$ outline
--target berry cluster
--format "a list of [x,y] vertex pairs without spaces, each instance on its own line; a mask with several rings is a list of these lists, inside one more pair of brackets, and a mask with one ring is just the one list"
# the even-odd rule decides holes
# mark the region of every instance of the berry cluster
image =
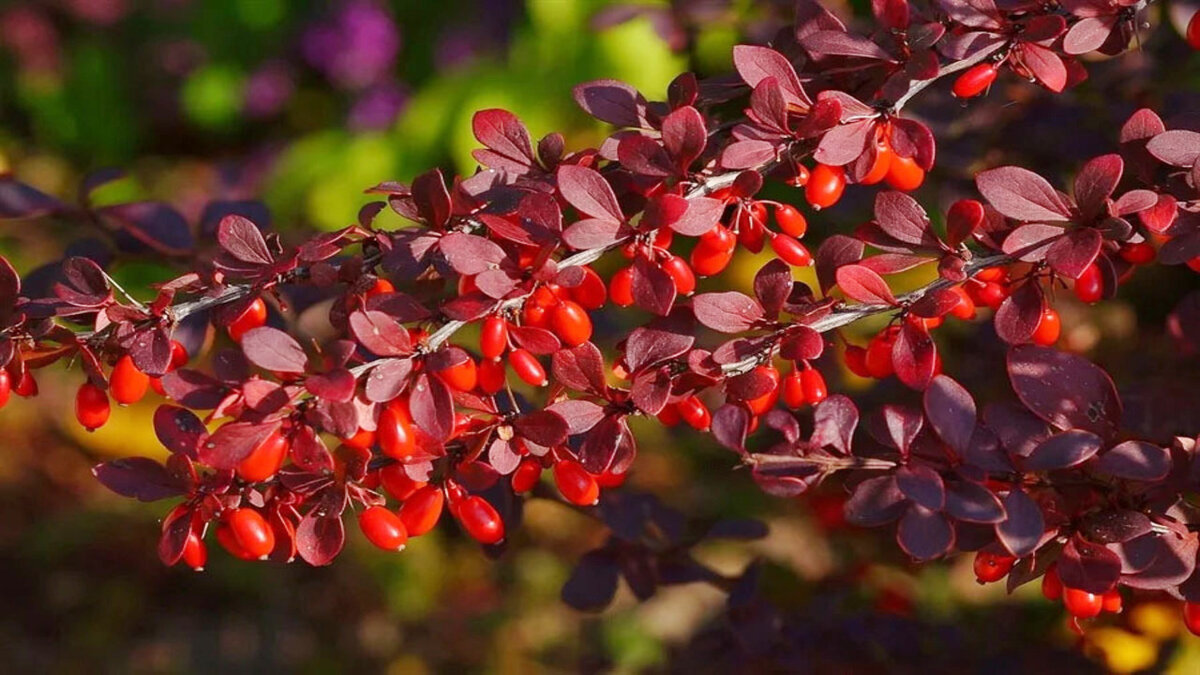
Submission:
[[[185,257],[194,269],[160,285],[148,305],[125,295],[96,261],[72,257],[56,265],[50,288],[25,288],[8,261],[0,260],[0,399],[37,394],[32,371],[69,358],[86,377],[75,398],[78,421],[93,430],[152,389],[166,397],[153,420],[169,461],[129,458],[97,465],[98,480],[120,494],[144,500],[182,498],[163,522],[159,553],[165,564],[205,565],[207,530],[234,557],[328,564],[344,546],[348,510],[370,543],[392,552],[433,528],[446,510],[466,535],[497,552],[517,523],[522,499],[555,495],[541,484],[547,468],[561,500],[588,512],[624,482],[638,450],[627,420],[638,415],[707,432],[735,454],[765,491],[790,498],[837,474],[847,486],[846,519],[863,527],[896,523],[897,544],[916,561],[976,550],[976,572],[983,583],[1007,578],[1010,588],[1036,578],[1079,619],[1120,609],[1122,587],[1171,593],[1195,616],[1200,519],[1183,495],[1196,489],[1194,437],[1144,437],[1122,428],[1122,403],[1108,374],[1082,357],[1054,349],[1063,327],[1052,302],[1068,286],[1083,304],[1109,299],[1139,265],[1200,265],[1200,132],[1167,126],[1152,110],[1140,110],[1120,129],[1120,152],[1096,157],[1079,169],[1070,196],[1033,171],[1006,165],[977,173],[978,199],[960,199],[935,223],[911,194],[935,165],[936,141],[926,124],[902,114],[908,101],[937,81],[957,74],[952,93],[965,99],[983,95],[1003,67],[1056,92],[1087,76],[1075,55],[1124,50],[1141,4],[1109,3],[1112,19],[1098,22],[1094,5],[941,1],[921,7],[887,0],[871,3],[881,28],[869,37],[852,32],[830,12],[805,1],[795,32],[773,47],[742,45],[733,54],[741,84],[732,92],[683,74],[672,83],[667,101],[651,102],[623,82],[599,81],[578,86],[575,97],[588,113],[619,128],[601,147],[568,153],[558,133],[536,141],[512,113],[487,109],[474,117],[479,172],[447,182],[439,170],[367,191],[383,198],[362,210],[356,224],[291,247],[236,212],[221,214],[211,231],[92,207],[85,188],[81,204],[67,204],[6,178],[6,214],[115,219],[117,248]],[[1006,371],[1017,402],[982,405],[945,370],[934,334],[948,317],[972,322],[983,307],[1008,351]],[[873,218],[852,232],[826,234],[813,253],[802,243],[810,224],[797,206],[761,196],[766,179],[800,188],[813,212],[835,206],[846,191],[874,189]],[[898,379],[905,395],[865,417],[845,394],[831,394],[825,376],[839,359],[857,376]],[[609,303],[648,315],[605,356],[594,340],[594,320]],[[769,246],[773,255],[754,277],[753,294],[714,288],[740,249],[757,254]],[[292,307],[315,307],[318,297],[332,337],[302,344]],[[866,346],[848,345],[839,329],[874,314],[891,320]],[[933,282],[898,296],[887,277],[921,267],[937,273]],[[414,225],[397,231],[377,228],[374,217],[388,206]],[[229,343],[204,356],[211,329],[224,329]],[[794,280],[794,267],[815,267],[817,288]],[[721,120],[722,102],[744,100],[744,115]],[[593,264],[605,258],[619,267],[607,280]]]

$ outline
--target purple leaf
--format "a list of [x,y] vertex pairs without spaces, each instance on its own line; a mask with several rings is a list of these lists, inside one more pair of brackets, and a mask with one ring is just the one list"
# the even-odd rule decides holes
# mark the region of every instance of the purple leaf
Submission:
[[810,441],[813,445],[820,447],[835,447],[844,454],[851,454],[853,436],[860,419],[859,413],[852,400],[841,394],[835,394],[830,396],[816,406],[814,412],[813,432]]
[[66,204],[28,185],[15,180],[10,175],[0,176],[0,219],[34,218],[55,213],[66,210]]
[[945,554],[953,545],[955,538],[954,530],[947,519],[941,513],[913,504],[907,511],[899,523],[897,530],[897,540],[902,549],[916,560],[921,561],[929,560]]
[[775,144],[761,140],[741,140],[729,144],[722,149],[719,162],[722,167],[728,169],[750,169],[762,166],[775,159],[777,152]]
[[248,361],[259,368],[276,373],[304,373],[307,366],[307,358],[302,347],[288,334],[272,327],[264,326],[247,331],[239,344]]
[[344,403],[349,401],[353,398],[356,385],[356,381],[353,374],[345,368],[340,368],[326,373],[310,375],[305,381],[305,386],[309,393],[317,397]]
[[1024,557],[1034,552],[1040,544],[1045,528],[1044,516],[1039,506],[1024,492],[1013,488],[1003,500],[1003,505],[1007,518],[995,524],[996,534],[1001,544],[1015,557]]
[[950,482],[946,487],[945,512],[954,518],[966,522],[988,524],[1000,522],[1005,518],[1005,513],[999,498],[985,486],[974,482]]
[[1021,345],[1009,349],[1007,369],[1014,391],[1028,409],[1043,419],[1061,428],[1078,428],[1090,431],[1106,438],[1113,436],[1119,427],[1122,409],[1115,387],[1108,374],[1082,357],[1035,345]]
[[774,78],[780,87],[788,105],[804,112],[811,106],[811,101],[803,89],[793,66],[782,54],[770,48],[751,45],[738,45],[733,48],[733,59],[735,67],[742,79],[752,88],[756,87],[761,80],[770,77]]
[[1169,452],[1165,448],[1142,441],[1130,440],[1118,444],[1101,455],[1096,464],[1096,471],[1119,478],[1144,481],[1159,481],[1168,474],[1172,465]]
[[498,166],[494,161],[485,163],[493,168],[508,170],[524,170],[536,163],[528,130],[515,115],[503,109],[489,109],[476,112],[472,120],[472,128],[476,139],[490,150],[489,159],[508,160]]
[[1097,453],[1101,446],[1101,439],[1091,432],[1075,429],[1071,429],[1052,436],[1039,444],[1028,457],[1023,459],[1020,463],[1022,469],[1029,472],[1057,470],[1074,467],[1089,459]]
[[977,414],[975,402],[969,392],[956,381],[946,375],[937,375],[925,390],[923,401],[925,414],[931,425],[941,439],[961,456],[965,454],[976,426]]
[[201,420],[190,410],[170,405],[160,405],[156,410],[153,417],[153,425],[156,436],[166,449],[174,454],[182,454],[196,459],[198,447],[209,437],[207,429]]
[[244,217],[237,215],[228,215],[220,221],[217,231],[217,239],[219,244],[224,251],[238,261],[257,266],[266,266],[271,265],[274,259],[267,246],[265,240],[257,227]]
[[1071,208],[1044,178],[1021,167],[1007,166],[980,172],[976,177],[976,183],[980,192],[995,209],[1005,216],[1022,221],[1055,222],[1069,221],[1071,217]]
[[126,457],[95,465],[92,470],[93,474],[105,487],[122,496],[134,498],[144,502],[151,502],[182,494],[181,486],[170,474],[164,466],[151,459],[143,457]]
[[1083,216],[1087,221],[1101,214],[1106,201],[1110,198],[1120,181],[1123,171],[1124,163],[1119,154],[1108,154],[1089,160],[1080,170],[1075,179],[1074,186],[1074,197],[1081,210]]
[[625,83],[614,80],[607,79],[588,82],[577,85],[573,91],[574,98],[580,107],[597,119],[621,127],[641,127],[644,113],[645,101],[635,88]]
[[454,429],[454,403],[450,390],[440,377],[431,377],[423,372],[415,379],[411,392],[409,402],[410,411],[414,422],[418,427],[436,440],[443,441],[449,439]]
[[566,443],[569,429],[567,422],[557,413],[547,410],[525,413],[513,420],[513,428],[520,436],[544,447],[552,447]]
[[1147,151],[1161,161],[1174,166],[1191,167],[1200,157],[1200,132],[1179,129],[1167,131],[1159,134],[1150,139],[1146,146]]
[[1120,576],[1121,564],[1117,554],[1102,545],[1086,541],[1078,536],[1073,536],[1065,545],[1057,561],[1057,570],[1064,586],[1079,589],[1096,594],[1103,594],[1112,588]]
[[412,371],[412,359],[404,359],[387,359],[375,362],[376,366],[369,371],[364,389],[368,401],[380,403],[391,401],[399,396],[408,383],[408,378]]
[[662,139],[668,153],[674,158],[679,169],[685,171],[703,152],[707,143],[706,127],[702,115],[690,105],[675,110],[662,120]]
[[389,315],[379,311],[355,310],[349,317],[350,332],[363,347],[377,356],[395,356],[406,355],[412,352],[408,331]]
[[481,236],[455,232],[444,235],[438,242],[438,248],[452,268],[460,274],[467,275],[479,274],[502,262],[506,256],[504,250],[497,244]]
[[677,293],[674,281],[670,275],[659,266],[651,263],[644,257],[639,256],[632,267],[633,272],[632,281],[632,293],[635,303],[640,307],[660,316],[665,316],[669,314],[674,303]]
[[857,485],[844,505],[846,521],[859,527],[872,527],[886,524],[899,518],[905,511],[907,504],[903,495],[899,490],[893,476],[888,475],[869,479]]
[[942,509],[945,503],[945,487],[941,476],[931,468],[921,465],[908,465],[900,468],[895,475],[897,487],[909,500],[928,509],[938,511]]

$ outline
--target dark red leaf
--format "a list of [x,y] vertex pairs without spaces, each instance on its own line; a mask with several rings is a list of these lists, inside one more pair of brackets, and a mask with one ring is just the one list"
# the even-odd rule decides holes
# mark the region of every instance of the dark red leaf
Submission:
[[726,404],[715,411],[712,416],[711,431],[715,439],[728,449],[741,453],[745,453],[745,440],[748,434],[749,424],[749,414],[742,406],[731,404]]
[[905,322],[892,349],[892,359],[898,379],[909,387],[919,391],[925,389],[932,378],[936,369],[937,359],[936,345],[926,328],[910,322]]
[[795,70],[787,58],[775,50],[765,47],[750,45],[736,45],[733,50],[733,59],[735,67],[742,79],[753,89],[760,81],[768,77],[774,77],[783,92],[787,104],[802,112],[810,108],[811,102],[801,85]]
[[1078,428],[1087,430],[1106,438],[1111,437],[1119,427],[1122,409],[1115,387],[1108,374],[1082,357],[1035,345],[1020,345],[1010,349],[1008,356],[1008,372],[1014,390],[1028,409],[1043,419],[1061,428]]
[[624,217],[611,187],[597,171],[586,167],[575,165],[562,165],[557,169],[558,188],[564,199],[581,213],[589,217],[614,222],[622,222]]
[[1147,151],[1161,161],[1174,166],[1185,167],[1191,167],[1200,157],[1200,132],[1180,129],[1162,132],[1150,139],[1146,146]]
[[599,120],[621,127],[641,127],[645,106],[645,101],[635,88],[625,83],[607,79],[588,82],[577,85],[573,91],[574,98],[580,107]]
[[677,292],[674,281],[671,276],[659,266],[651,263],[644,257],[638,257],[633,266],[632,287],[633,299],[638,306],[660,316],[665,316],[670,312],[675,300]]
[[389,315],[379,311],[355,310],[349,317],[350,332],[364,348],[379,356],[395,356],[406,355],[412,352],[410,337],[407,330]]
[[1090,432],[1076,429],[1071,429],[1052,436],[1039,444],[1028,457],[1024,458],[1019,464],[1024,471],[1046,471],[1063,469],[1073,467],[1089,459],[1099,451],[1102,439]]
[[1035,280],[1020,285],[1015,292],[1003,301],[994,318],[995,331],[1002,339],[1011,344],[1019,344],[1028,342],[1041,322],[1044,311],[1044,301],[1039,284]]
[[204,442],[199,445],[198,456],[201,462],[219,470],[232,470],[255,450],[263,441],[280,427],[280,422],[276,420],[271,422],[243,422],[239,421],[227,423],[219,428]]
[[848,298],[867,304],[896,306],[898,304],[887,283],[875,272],[861,264],[849,264],[838,268],[835,273],[836,282],[838,286]]
[[1119,154],[1108,154],[1089,160],[1080,170],[1075,179],[1074,186],[1075,199],[1085,219],[1093,218],[1101,213],[1108,198],[1112,196],[1123,174],[1124,163]]
[[578,391],[602,395],[606,390],[603,355],[593,343],[587,342],[576,347],[568,349],[558,349],[552,353],[552,372],[555,380],[567,387]]
[[810,442],[817,447],[833,447],[845,454],[851,454],[854,433],[860,418],[858,410],[852,400],[841,394],[835,394],[830,396],[816,406],[814,410],[813,431]]
[[440,377],[432,377],[422,372],[414,381],[409,400],[409,407],[414,422],[420,429],[438,441],[446,441],[454,431],[454,404],[451,392]]
[[[479,160],[483,163],[494,168],[511,171],[523,171],[536,163],[529,132],[517,117],[510,112],[500,109],[488,109],[476,112],[472,120],[472,129],[477,140],[492,151],[487,157],[489,161]],[[496,159],[503,160],[495,163]]]
[[695,296],[692,301],[693,312],[700,323],[714,330],[725,333],[739,333],[750,329],[763,319],[764,313],[762,306],[754,299],[734,290],[725,292],[707,293]]
[[999,498],[983,484],[967,481],[947,483],[945,512],[957,520],[973,523],[991,524],[1002,521],[1006,516]]
[[1172,464],[1169,452],[1163,447],[1142,441],[1130,440],[1121,443],[1101,454],[1096,464],[1096,470],[1111,476],[1133,480],[1150,481],[1160,480],[1168,474]]
[[135,498],[140,501],[149,502],[176,496],[182,493],[181,486],[162,465],[151,459],[143,457],[126,457],[95,465],[92,470],[94,476],[106,487],[116,493],[126,497]]
[[874,527],[894,521],[906,512],[907,502],[897,486],[893,476],[888,475],[869,479],[857,485],[845,504],[844,511],[847,522],[860,527]]
[[918,561],[928,560],[941,556],[951,549],[955,540],[955,533],[948,520],[939,512],[914,504],[906,511],[897,528],[897,541],[903,550]]
[[239,215],[228,215],[221,220],[217,230],[217,239],[219,244],[224,251],[238,261],[258,266],[267,266],[272,264],[274,258],[267,247],[265,240],[257,227],[247,219]]
[[1073,536],[1065,545],[1057,561],[1057,570],[1064,587],[1080,589],[1095,594],[1103,594],[1112,588],[1120,576],[1122,563],[1116,554],[1104,546],[1087,541],[1078,536]]
[[1003,215],[1020,221],[1057,222],[1071,220],[1071,207],[1054,188],[1041,176],[1020,167],[1007,166],[980,172],[976,177],[977,187],[986,200]]
[[1098,230],[1091,228],[1079,228],[1069,231],[1065,236],[1058,239],[1046,249],[1045,257],[1054,271],[1067,278],[1076,279],[1094,262],[1104,241]]
[[1013,488],[1003,500],[1003,505],[1006,515],[1004,520],[996,523],[995,527],[997,536],[1002,545],[1015,557],[1024,557],[1034,552],[1040,545],[1045,528],[1044,516],[1039,506],[1024,492]]
[[153,426],[157,439],[172,453],[182,454],[196,459],[198,449],[208,436],[207,429],[201,420],[190,410],[170,405],[161,405],[156,410],[153,417]]
[[302,347],[288,334],[280,330],[267,326],[249,330],[242,338],[240,346],[248,361],[258,367],[268,371],[282,373],[304,373],[307,366],[307,357]]
[[299,557],[312,566],[322,566],[330,564],[343,548],[345,540],[344,524],[340,513],[336,515],[323,515],[319,509],[312,509],[301,521],[296,531],[296,544]]
[[386,359],[374,362],[378,364],[370,370],[366,378],[365,391],[368,400],[374,402],[386,402],[397,398],[407,385],[409,376],[412,371],[412,361],[408,359]]
[[438,248],[452,268],[460,274],[467,275],[479,274],[500,263],[506,257],[503,249],[493,242],[481,236],[463,233],[453,232],[445,235],[438,241]]
[[909,500],[921,506],[931,510],[940,511],[945,503],[945,487],[941,476],[934,470],[926,466],[916,464],[902,467],[895,474],[897,487]]
[[685,171],[703,152],[707,143],[707,132],[703,118],[697,110],[689,105],[675,110],[662,120],[662,136],[664,145],[680,170]]
[[551,447],[566,443],[569,429],[567,422],[557,413],[547,410],[529,412],[519,416],[513,422],[513,426],[518,435],[544,447]]
[[952,378],[944,375],[937,375],[925,390],[923,400],[925,414],[931,425],[941,439],[961,456],[965,455],[976,426],[977,414],[975,401],[968,391]]

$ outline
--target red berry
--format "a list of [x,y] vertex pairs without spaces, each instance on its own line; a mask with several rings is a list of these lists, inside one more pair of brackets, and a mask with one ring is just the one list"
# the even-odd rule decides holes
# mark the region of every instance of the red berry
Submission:
[[973,277],[982,282],[1002,282],[1007,280],[1007,270],[1003,267],[998,266],[994,267],[989,267],[979,270]]
[[771,383],[770,390],[756,398],[745,401],[746,406],[753,415],[763,415],[774,407],[780,395],[780,387],[781,377],[779,372],[776,368],[766,365],[759,365],[754,370],[766,377]]
[[1195,50],[1200,50],[1200,11],[1196,11],[1190,19],[1186,29],[1186,40],[1190,47]]
[[1061,323],[1059,315],[1053,308],[1046,307],[1032,336],[1032,340],[1035,344],[1043,346],[1049,346],[1056,343],[1061,333]]
[[862,347],[855,345],[848,345],[845,351],[845,359],[847,368],[854,374],[860,377],[872,377],[866,363],[867,350]]
[[687,296],[692,294],[696,287],[696,277],[688,263],[680,256],[672,255],[661,263],[661,267],[672,279],[678,294]]
[[11,377],[7,370],[0,367],[0,409],[2,409],[7,403],[10,398],[11,392]]
[[765,234],[765,225],[766,211],[760,202],[754,202],[749,207],[738,209],[735,215],[735,227],[737,231],[737,241],[748,250],[754,253],[762,251]]
[[544,368],[534,355],[524,348],[510,351],[508,358],[509,364],[520,379],[533,386],[545,386],[548,382]]
[[786,181],[790,186],[800,188],[806,185],[810,178],[810,172],[807,167],[797,164],[794,168],[794,174]]
[[656,416],[660,423],[669,427],[673,427],[679,424],[682,420],[678,407],[674,404],[667,404]]
[[733,233],[722,225],[718,224],[711,230],[700,237],[696,246],[690,254],[691,267],[696,275],[703,276],[710,276],[718,274],[726,268],[731,260],[738,240]]
[[461,275],[458,279],[456,286],[458,295],[467,295],[475,292],[479,290],[475,280],[475,275]]
[[864,363],[867,371],[872,378],[881,379],[888,377],[894,373],[894,365],[892,359],[893,340],[888,338],[884,332],[872,338],[867,349]]
[[804,245],[794,238],[785,234],[775,234],[771,240],[771,247],[778,257],[790,265],[803,267],[811,265],[813,261],[811,254]]
[[[1183,616],[1185,625],[1189,631],[1195,635],[1200,636],[1200,602],[1185,602],[1183,605]],[[1197,23],[1194,17],[1192,22],[1193,26]]]
[[543,468],[539,460],[531,458],[527,458],[522,460],[512,475],[511,480],[512,490],[517,493],[524,493],[533,489],[540,479]]
[[807,221],[804,215],[797,209],[793,206],[788,204],[780,204],[775,209],[775,218],[780,230],[790,236],[798,239],[803,238],[807,230]]
[[804,394],[802,371],[799,369],[793,369],[784,379],[782,385],[782,395],[786,406],[792,409],[797,409],[803,406],[806,401]]
[[442,370],[437,373],[451,389],[462,392],[466,392],[474,390],[478,382],[478,376],[476,362],[469,356],[462,362]]
[[1123,598],[1118,588],[1114,587],[1102,595],[1102,608],[1104,612],[1115,613],[1120,613],[1123,609]]
[[251,508],[235,508],[228,515],[229,526],[238,545],[250,556],[255,559],[266,559],[274,548],[275,544],[275,538],[273,530],[259,512]]
[[560,493],[570,503],[581,506],[588,506],[595,505],[599,499],[600,489],[594,476],[585,470],[582,465],[572,459],[564,459],[555,463],[553,467],[553,475],[555,483]]
[[379,277],[374,283],[372,287],[366,291],[366,297],[372,297],[396,292],[395,291],[395,286],[389,281]]
[[219,544],[224,548],[232,555],[240,559],[250,561],[259,560],[260,558],[249,553],[246,549],[242,547],[228,523],[223,522],[217,527],[216,536]]
[[859,182],[861,185],[874,185],[884,180],[888,174],[894,154],[889,145],[884,142],[882,142],[877,145],[875,159],[871,167]]
[[420,536],[433,529],[440,517],[444,504],[445,498],[441,489],[433,485],[426,485],[417,490],[404,502],[399,510],[398,515],[410,537]]
[[589,267],[583,266],[584,278],[582,282],[569,290],[569,296],[586,310],[595,310],[603,307],[607,298],[607,290],[603,281],[597,273]]
[[504,387],[506,375],[504,362],[500,361],[484,360],[478,365],[478,384],[481,391],[486,394],[493,395],[500,391]]
[[956,286],[951,289],[960,297],[958,303],[950,310],[950,314],[962,320],[971,320],[975,318],[976,314],[976,307],[975,303],[965,289],[961,286]]
[[382,506],[372,506],[360,513],[358,517],[360,529],[369,541],[377,547],[386,551],[402,551],[407,542],[408,534],[403,522],[397,514]]
[[374,446],[377,438],[377,432],[360,428],[351,437],[343,439],[344,444],[354,448],[365,449],[369,449]]
[[624,484],[629,474],[626,472],[616,473],[610,469],[600,474],[595,476],[598,485],[602,488],[612,488],[619,487]]
[[382,467],[379,472],[380,483],[387,492],[396,500],[402,502],[406,501],[416,492],[428,484],[424,482],[415,480],[409,476],[403,464],[393,463]]
[[1190,259],[1185,263],[1189,269],[1195,272],[1200,272],[1200,256],[1197,256]]
[[818,210],[832,206],[840,200],[846,184],[845,171],[844,167],[818,164],[813,170],[805,187],[805,195],[808,202],[814,209]]
[[997,78],[998,71],[994,63],[980,63],[964,71],[955,81],[952,91],[955,96],[961,98],[972,98],[984,92]]
[[204,542],[195,531],[189,533],[188,537],[185,543],[182,556],[184,563],[197,572],[203,571],[207,561],[207,548]]
[[526,303],[522,311],[522,320],[525,325],[540,328],[549,328],[550,312],[546,307],[531,301]]
[[1156,250],[1150,243],[1143,241],[1144,242],[1130,243],[1122,246],[1119,253],[1124,260],[1134,265],[1145,265],[1153,262],[1156,256]]
[[486,318],[481,326],[480,347],[482,355],[485,359],[497,360],[507,348],[508,339],[507,320],[494,314]]
[[39,391],[37,383],[30,370],[26,369],[21,377],[13,387],[13,392],[19,396],[27,398],[37,396]]
[[566,300],[559,303],[552,311],[551,325],[554,331],[567,347],[574,347],[582,344],[590,340],[593,330],[591,319],[583,307],[573,301]]
[[386,455],[400,461],[404,461],[412,457],[417,451],[416,437],[406,405],[400,398],[388,404],[380,414],[377,427],[377,438],[381,451]]
[[802,371],[800,375],[805,402],[814,405],[819,403],[826,399],[828,395],[828,391],[826,383],[823,377],[819,371],[813,368],[809,368]]
[[456,515],[460,523],[469,535],[482,544],[494,544],[503,540],[505,533],[504,523],[493,506],[481,497],[475,495],[464,498],[457,508]]
[[686,398],[680,401],[676,404],[680,415],[682,419],[695,429],[702,431],[707,431],[711,425],[711,414],[702,401],[697,397],[693,395]]
[[114,401],[121,405],[126,405],[135,403],[145,396],[149,383],[149,376],[138,369],[129,355],[124,355],[119,359],[110,376],[110,392]]
[[634,304],[632,292],[633,271],[632,267],[626,267],[617,271],[613,276],[609,285],[609,295],[615,304],[622,307],[627,307]]
[[1096,264],[1092,262],[1074,282],[1074,293],[1080,301],[1091,304],[1097,302],[1102,298],[1104,290],[1103,278],[1100,269]]
[[277,430],[269,436],[261,443],[237,466],[236,471],[239,477],[248,482],[262,482],[273,476],[281,468],[289,450],[290,446],[287,436]]
[[1056,601],[1062,598],[1063,594],[1063,586],[1057,572],[1056,564],[1051,564],[1047,569],[1043,577],[1041,589],[1043,596],[1049,600]]
[[994,310],[998,309],[1007,296],[1007,292],[1005,288],[1000,282],[989,281],[979,285],[973,285],[974,297],[975,304],[982,304]]
[[267,317],[267,308],[265,302],[260,298],[256,298],[228,325],[227,330],[229,337],[238,343],[246,332],[265,325]]
[[974,571],[978,583],[983,584],[998,581],[1007,575],[1017,560],[1012,556],[983,551],[978,551],[974,560]]
[[1092,618],[1100,614],[1103,607],[1103,601],[1101,596],[1080,589],[1070,588],[1063,588],[1063,602],[1068,612],[1074,617],[1083,619]]
[[75,403],[75,414],[78,421],[87,431],[93,431],[103,426],[109,419],[111,408],[107,394],[103,390],[89,382],[85,382],[78,390]]
[[891,160],[886,178],[887,184],[896,190],[907,191],[915,190],[920,187],[925,178],[925,170],[919,166],[914,158],[894,155]]

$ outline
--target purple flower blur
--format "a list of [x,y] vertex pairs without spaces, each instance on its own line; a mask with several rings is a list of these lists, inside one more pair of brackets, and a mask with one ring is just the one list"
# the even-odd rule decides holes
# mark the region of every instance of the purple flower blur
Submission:
[[331,80],[337,86],[349,89],[364,89],[387,78],[394,64],[400,48],[399,29],[390,13],[384,8],[369,0],[350,0],[337,7],[323,19],[310,26],[303,34],[301,48],[305,60]]

